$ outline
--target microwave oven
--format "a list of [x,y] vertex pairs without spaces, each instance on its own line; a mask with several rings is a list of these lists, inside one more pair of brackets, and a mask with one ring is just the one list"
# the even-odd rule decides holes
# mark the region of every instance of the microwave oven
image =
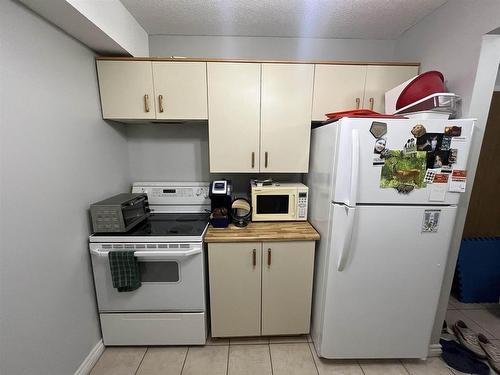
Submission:
[[303,221],[307,220],[308,193],[308,187],[300,183],[275,183],[265,186],[258,186],[252,184],[251,189],[252,211],[252,221]]
[[122,193],[102,201],[95,203],[90,206],[90,211],[94,233],[117,232],[126,232],[143,221],[149,216],[150,212],[147,194],[143,193]]

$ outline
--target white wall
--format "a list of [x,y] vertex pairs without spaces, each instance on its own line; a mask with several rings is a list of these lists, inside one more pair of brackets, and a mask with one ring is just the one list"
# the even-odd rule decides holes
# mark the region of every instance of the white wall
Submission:
[[434,326],[431,344],[438,344],[443,320],[445,316],[463,229],[483,137],[492,94],[500,60],[500,37],[492,35],[483,36],[500,27],[500,2],[496,0],[454,0],[448,2],[404,33],[397,43],[396,56],[401,59],[414,59],[421,62],[421,71],[436,69],[443,72],[449,90],[463,96],[462,117],[477,118],[475,133],[471,146],[470,159],[468,163],[468,190],[461,198],[444,280],[439,304]]
[[148,35],[145,31],[119,0],[94,1],[84,0],[52,0],[48,1],[30,0],[19,0],[37,13],[92,49],[100,54],[113,55],[149,56],[149,46]]
[[[141,124],[121,125],[127,128],[127,133],[130,173],[130,180],[135,181],[209,181],[219,178],[229,178],[233,180],[234,191],[241,195],[247,192],[249,185],[249,179],[256,177],[260,174],[210,174],[209,169],[208,126],[207,122],[191,123],[171,125],[167,124]],[[271,177],[279,181],[301,181],[302,174],[276,174],[272,175],[264,174],[262,176]],[[231,157],[231,149],[235,147],[228,143],[227,157]]]
[[87,210],[90,203],[129,187],[127,164],[126,137],[120,129],[101,121],[94,57],[91,51],[16,2],[0,1],[0,33],[1,37],[0,60],[1,76],[0,197],[1,206],[0,217],[0,373],[7,375],[72,375],[100,338],[87,241],[90,228]]
[[405,60],[413,60],[421,62],[421,72],[435,69],[444,73],[448,90],[463,96],[462,113],[468,116],[471,97],[479,56],[482,36],[500,26],[500,0],[454,0],[449,1],[405,32],[398,40],[396,47],[396,59]]
[[313,60],[345,60],[368,61],[390,61],[394,59],[395,40],[328,39],[300,38],[255,37],[192,36],[150,35],[150,56],[174,56],[220,58],[264,59]]

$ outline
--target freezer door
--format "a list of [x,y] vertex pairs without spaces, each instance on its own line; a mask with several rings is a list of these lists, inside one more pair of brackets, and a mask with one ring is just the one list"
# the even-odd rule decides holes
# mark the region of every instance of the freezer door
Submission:
[[[431,332],[437,307],[456,211],[456,207],[378,206],[364,206],[350,209],[334,204],[331,243],[327,277],[324,283],[324,304],[322,320],[322,334],[313,338],[320,355],[327,358],[425,358],[428,353]],[[432,218],[437,224],[437,232],[422,232],[424,222],[428,224]],[[427,230],[433,226],[426,225]]]
[[[328,126],[335,126],[339,128],[339,136],[335,149],[337,156],[333,167],[336,171],[335,180],[332,184],[333,201],[353,206],[360,203],[379,204],[458,204],[460,193],[448,191],[448,184],[429,184],[425,187],[415,189],[408,194],[401,194],[394,188],[381,188],[381,179],[382,165],[374,165],[374,158],[380,156],[374,153],[376,138],[371,134],[370,129],[372,122],[377,121],[387,123],[387,132],[384,136],[387,148],[391,150],[402,150],[409,140],[414,138],[411,131],[415,125],[420,124],[426,128],[426,134],[421,142],[428,141],[423,148],[427,150],[442,148],[448,148],[456,150],[456,162],[451,165],[453,169],[465,170],[473,131],[473,120],[417,120],[395,119],[353,119],[345,118]],[[395,167],[390,170],[404,183],[413,179],[422,180],[426,170],[419,172],[414,168],[408,169]],[[447,146],[443,146],[442,135],[446,127],[452,126],[461,127],[461,136],[451,137],[451,143]],[[431,153],[443,158],[445,154]],[[433,134],[442,134],[437,136],[437,140],[433,139]]]

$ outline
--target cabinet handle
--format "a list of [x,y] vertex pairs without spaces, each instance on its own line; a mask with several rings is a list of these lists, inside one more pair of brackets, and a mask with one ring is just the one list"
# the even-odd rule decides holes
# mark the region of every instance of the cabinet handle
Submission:
[[150,111],[149,102],[149,96],[150,95],[146,94],[144,96],[144,106],[145,112],[149,112]]
[[254,168],[255,166],[255,152],[252,152],[251,155],[251,168]]
[[271,266],[271,248],[268,248],[268,253],[267,262],[268,266]]
[[359,109],[360,107],[360,99],[359,97],[355,99],[356,105],[356,109]]
[[373,110],[374,106],[374,98],[372,97],[373,98],[369,98],[370,108],[370,110]]
[[265,168],[269,167],[268,166],[268,153],[266,150],[265,155]]
[[163,101],[163,95],[159,95],[159,112],[164,112]]
[[252,260],[253,265],[255,268],[256,264],[256,249],[253,249]]

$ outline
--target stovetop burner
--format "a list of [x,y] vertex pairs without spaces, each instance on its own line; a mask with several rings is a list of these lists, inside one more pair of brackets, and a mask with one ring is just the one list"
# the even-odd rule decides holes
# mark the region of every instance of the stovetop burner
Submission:
[[201,236],[203,233],[209,221],[209,213],[183,213],[179,214],[167,213],[154,213],[142,223],[125,233],[109,233],[95,234],[98,236],[102,235],[103,236]]

